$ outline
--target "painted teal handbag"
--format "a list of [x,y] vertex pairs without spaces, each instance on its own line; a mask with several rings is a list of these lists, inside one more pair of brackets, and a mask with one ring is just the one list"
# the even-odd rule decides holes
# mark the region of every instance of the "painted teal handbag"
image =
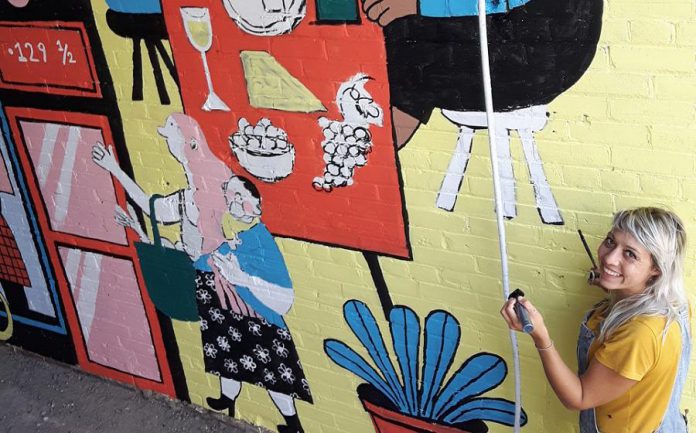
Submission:
[[191,258],[183,251],[162,246],[161,239],[155,213],[155,201],[164,197],[160,195],[153,195],[149,200],[150,219],[153,235],[153,243],[139,242],[135,243],[137,253],[148,293],[155,307],[161,312],[171,318],[183,321],[198,321],[199,317],[195,297],[195,281],[196,275]]

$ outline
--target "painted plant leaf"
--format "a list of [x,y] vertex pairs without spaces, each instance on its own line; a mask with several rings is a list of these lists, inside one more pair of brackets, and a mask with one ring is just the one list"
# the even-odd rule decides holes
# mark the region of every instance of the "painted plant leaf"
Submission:
[[507,367],[504,361],[500,356],[488,353],[478,353],[467,360],[452,377],[437,397],[433,413],[433,419],[439,419],[455,407],[459,406],[465,400],[483,393],[498,386],[504,379],[507,374]]
[[355,300],[351,300],[344,305],[344,316],[349,326],[356,336],[367,350],[375,364],[385,377],[390,388],[397,397],[397,405],[403,413],[407,413],[406,397],[403,389],[397,377],[397,374],[388,356],[388,353],[379,328],[374,317],[365,303]]
[[390,328],[393,342],[393,346],[398,360],[402,375],[405,390],[405,394],[410,415],[418,415],[418,392],[417,388],[418,380],[418,367],[420,340],[420,325],[419,320],[415,313],[409,308],[401,306],[397,306],[392,309],[390,313]]
[[423,383],[420,394],[420,415],[427,418],[432,417],[434,398],[442,385],[444,378],[452,363],[460,340],[460,327],[456,319],[450,314],[444,311],[434,311],[426,318],[423,356],[422,379]]
[[340,341],[331,339],[324,342],[324,349],[326,353],[335,363],[369,383],[381,392],[398,407],[397,399],[393,392],[389,387],[384,379],[376,372],[374,368],[370,365],[358,354],[352,349]]
[[[510,426],[514,425],[514,420],[515,404],[509,400],[490,398],[477,398],[461,405],[444,419],[444,422],[448,424],[456,424],[473,420],[477,420],[490,421]],[[520,420],[521,426],[527,423],[527,414],[522,409]]]

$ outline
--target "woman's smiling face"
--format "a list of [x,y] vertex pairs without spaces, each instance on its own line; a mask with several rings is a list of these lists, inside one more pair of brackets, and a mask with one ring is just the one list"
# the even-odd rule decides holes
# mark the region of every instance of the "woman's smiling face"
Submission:
[[647,286],[650,279],[660,274],[659,270],[654,264],[650,252],[630,234],[620,230],[611,230],[598,249],[600,277],[599,281],[601,286],[610,291],[614,291],[620,299],[643,292]]

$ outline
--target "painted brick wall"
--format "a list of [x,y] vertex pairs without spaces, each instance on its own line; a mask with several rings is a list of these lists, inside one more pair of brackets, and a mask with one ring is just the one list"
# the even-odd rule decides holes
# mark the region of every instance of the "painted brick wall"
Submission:
[[[159,131],[171,113],[184,112],[197,122],[216,163],[250,179],[262,193],[263,215],[287,267],[295,302],[283,316],[312,394],[313,404],[295,399],[298,417],[307,433],[371,432],[375,429],[355,390],[363,380],[336,365],[325,352],[326,339],[339,340],[369,357],[345,321],[343,305],[352,300],[363,302],[373,313],[389,347],[391,339],[383,311],[390,306],[380,294],[416,312],[421,324],[432,310],[444,310],[459,323],[461,335],[451,371],[479,351],[504,358],[511,372],[513,359],[506,326],[498,314],[503,300],[487,130],[477,130],[453,212],[437,208],[436,201],[461,131],[437,109],[400,151],[395,151],[390,108],[395,94],[381,28],[360,11],[360,23],[326,23],[316,13],[316,2],[309,0],[295,26],[279,24],[283,36],[257,36],[243,30],[239,20],[260,15],[242,2],[172,2],[153,3],[160,19],[162,47],[158,54],[164,100],[145,45],[142,49],[142,99],[134,91],[133,17],[114,22],[113,11],[129,2],[69,1],[57,14],[63,32],[71,22],[85,25],[101,97],[61,94],[61,90],[39,82],[39,95],[32,103],[30,89],[0,83],[3,139],[0,179],[0,207],[11,237],[31,278],[30,286],[0,274],[0,280],[12,318],[0,317],[7,330],[1,338],[100,374],[209,407],[206,399],[220,397],[220,379],[207,371],[200,322],[171,319],[158,312],[142,280],[134,230],[113,226],[128,238],[121,243],[90,236],[90,218],[81,219],[71,233],[57,227],[44,203],[56,196],[39,177],[52,166],[40,161],[52,126],[99,129],[106,144],[112,144],[124,174],[133,178],[146,194],[170,194],[188,186],[186,173]],[[601,35],[589,68],[570,89],[562,91],[547,104],[548,122],[533,134],[545,176],[564,224],[544,224],[537,209],[536,197],[519,134],[512,132],[510,142],[517,216],[506,221],[511,287],[522,288],[541,310],[562,357],[575,369],[575,340],[581,315],[602,296],[585,282],[589,262],[575,231],[580,228],[596,250],[616,210],[644,205],[668,206],[683,218],[689,234],[696,232],[694,127],[696,12],[690,0],[643,1],[606,0],[601,18]],[[341,85],[360,72],[373,77],[355,89],[383,109],[383,120],[369,124],[373,147],[365,166],[354,169],[352,186],[336,187],[331,192],[315,191],[311,178],[324,175],[322,116],[353,125],[334,99]],[[242,116],[254,126],[263,116],[288,133],[297,153],[293,173],[285,180],[266,182],[250,174],[230,148],[227,137],[238,131]],[[548,385],[532,342],[521,335],[522,404],[529,421],[522,431],[577,432],[577,415],[563,408]],[[54,38],[46,41],[15,26],[28,21],[54,22],[40,0],[1,2],[0,42],[8,53],[15,43],[45,44],[58,74],[68,69]],[[179,7],[209,7],[214,37],[207,55],[214,86],[231,111],[200,110],[208,91],[200,56],[188,43]],[[272,429],[285,422],[264,388],[245,382],[236,403],[235,417]],[[95,189],[101,203],[108,203],[107,227],[115,204],[124,207],[130,190],[91,161],[93,142],[77,142],[77,168],[89,186],[112,178],[111,196]],[[101,299],[118,278],[106,272],[89,280],[90,261],[116,258],[132,264],[121,282],[132,282],[134,301]],[[263,66],[251,86],[238,57],[241,49],[269,53],[281,68]],[[510,375],[485,395],[514,401],[514,379]],[[691,410],[696,402],[695,378],[691,372],[680,406]],[[688,246],[686,285],[693,302],[695,248]],[[15,52],[0,58],[2,72],[22,70]],[[181,225],[160,225],[163,238],[179,241]],[[276,108],[255,106],[248,92],[266,95]],[[24,122],[38,122],[43,135],[31,142]],[[491,16],[501,22],[531,3]],[[67,208],[68,218],[77,218],[72,210],[89,201],[83,197]],[[487,421],[491,432],[509,431],[513,428]],[[206,185],[198,189],[223,196],[219,185]],[[123,335],[134,335],[143,341],[123,346]],[[70,269],[67,248],[81,261]],[[396,366],[401,357],[390,348],[387,355]],[[71,147],[54,137],[58,151]],[[240,343],[230,351],[252,351]],[[305,2],[287,2],[284,7],[298,7]],[[162,59],[174,59],[171,72]],[[370,259],[383,272],[384,285]],[[221,234],[229,235],[221,216]],[[236,23],[227,14],[242,16]]]

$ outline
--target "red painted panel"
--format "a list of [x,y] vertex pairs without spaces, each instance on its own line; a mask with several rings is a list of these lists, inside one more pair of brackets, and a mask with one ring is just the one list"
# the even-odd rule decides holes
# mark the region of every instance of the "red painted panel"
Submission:
[[[243,32],[227,13],[221,0],[173,0],[162,3],[179,76],[185,111],[200,123],[213,152],[232,167],[235,173],[249,177],[259,189],[263,199],[264,220],[273,234],[410,259],[406,222],[396,152],[393,144],[384,40],[381,28],[364,18],[359,25],[321,25],[317,23],[314,1],[307,2],[307,14],[291,33],[275,36],[258,36]],[[366,166],[356,169],[353,186],[337,188],[330,192],[316,191],[312,184],[314,178],[323,175],[325,166],[321,142],[325,138],[317,119],[343,120],[335,101],[338,87],[359,72],[371,76],[365,88],[384,111],[383,125],[370,125],[373,146]],[[276,183],[267,183],[255,178],[242,168],[230,148],[227,137],[237,131],[239,118],[246,118],[253,126],[260,118],[269,118],[272,124],[285,130],[297,153],[293,174]],[[313,93],[328,110],[324,112],[304,113],[252,107],[249,100],[240,53],[247,50],[268,52],[294,77]],[[201,53],[195,50],[187,37],[180,11],[180,7],[204,7],[209,9],[213,34],[212,46],[206,54],[214,90],[232,111],[203,111],[202,106],[208,93]]]
[[0,88],[4,88],[62,95],[101,97],[101,91],[97,82],[95,68],[89,47],[89,41],[83,24],[79,22],[14,22],[0,21]]
[[[102,116],[88,114],[8,107],[6,111],[22,167],[27,176],[27,185],[32,200],[37,210],[37,217],[41,231],[47,243],[49,258],[55,270],[61,297],[64,301],[66,316],[72,334],[78,361],[81,367],[92,373],[135,385],[143,389],[148,389],[174,396],[175,393],[155,309],[147,294],[133,242],[136,241],[136,235],[127,231],[128,245],[121,245],[97,239],[52,230],[44,199],[21,126],[23,121],[67,124],[100,130],[106,142],[113,142],[108,119]],[[75,248],[133,262],[133,267],[147,319],[157,361],[161,376],[161,380],[152,380],[122,371],[116,368],[95,362],[90,358],[69,281],[59,254],[60,247]],[[119,184],[113,184],[113,192],[117,203],[122,207],[127,206],[125,193]]]

